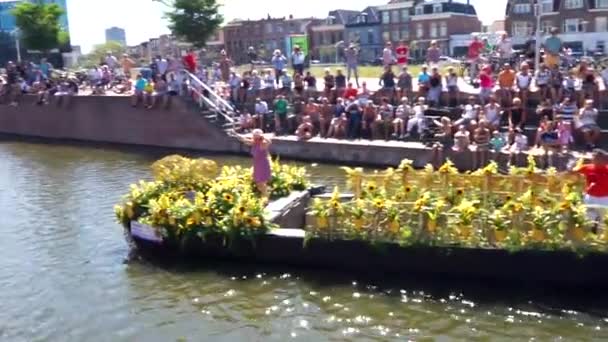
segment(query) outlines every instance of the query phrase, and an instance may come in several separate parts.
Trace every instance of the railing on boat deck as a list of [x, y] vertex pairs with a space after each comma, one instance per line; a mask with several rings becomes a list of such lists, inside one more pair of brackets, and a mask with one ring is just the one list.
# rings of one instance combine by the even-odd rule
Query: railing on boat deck
[[219, 95], [210, 87], [193, 74], [184, 70], [184, 71], [188, 77], [188, 87], [191, 92], [196, 95], [196, 99], [200, 107], [210, 109], [215, 114], [217, 119], [221, 119], [230, 124], [232, 129], [234, 130], [237, 120], [233, 117], [235, 110], [231, 104]]

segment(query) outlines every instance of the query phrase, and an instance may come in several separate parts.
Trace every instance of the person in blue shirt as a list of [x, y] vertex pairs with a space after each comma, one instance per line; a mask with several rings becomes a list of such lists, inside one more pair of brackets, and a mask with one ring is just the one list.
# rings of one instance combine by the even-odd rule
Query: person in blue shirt
[[430, 87], [430, 75], [428, 74], [428, 70], [427, 66], [423, 66], [421, 72], [418, 77], [419, 97], [425, 97]]
[[132, 107], [136, 107], [139, 101], [143, 100], [144, 92], [145, 89], [147, 85], [147, 82], [145, 78], [143, 78], [141, 74], [138, 74], [134, 85], [134, 94], [132, 98]]
[[51, 72], [53, 68], [51, 64], [48, 62], [46, 58], [42, 58], [40, 63], [39, 68], [42, 73], [42, 75], [44, 78], [45, 79], [49, 79], [50, 75], [50, 71]]
[[286, 57], [282, 54], [280, 50], [276, 49], [278, 50], [275, 50], [273, 56], [271, 60], [271, 64], [272, 64], [275, 72], [276, 84], [279, 85], [280, 80], [282, 73], [286, 66], [287, 61]]
[[560, 54], [562, 50], [562, 42], [558, 35], [558, 28], [552, 28], [550, 37], [546, 39], [543, 45], [544, 46], [545, 58], [544, 62], [550, 69], [554, 67], [559, 66], [560, 62]]

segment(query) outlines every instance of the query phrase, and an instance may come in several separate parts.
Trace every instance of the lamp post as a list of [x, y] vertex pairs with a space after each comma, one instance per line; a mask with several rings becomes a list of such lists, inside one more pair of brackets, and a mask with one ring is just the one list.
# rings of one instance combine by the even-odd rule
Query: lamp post
[[535, 71], [539, 70], [540, 64], [540, 55], [541, 41], [540, 43], [541, 37], [541, 23], [542, 11], [542, 7], [540, 4], [536, 4], [535, 6], [534, 4], [534, 9], [536, 18], [536, 22], [535, 45]]
[[21, 61], [20, 43], [19, 34], [19, 29], [17, 28], [11, 32], [13, 33], [13, 34], [15, 38], [15, 45], [17, 56], [17, 62], [20, 63]]

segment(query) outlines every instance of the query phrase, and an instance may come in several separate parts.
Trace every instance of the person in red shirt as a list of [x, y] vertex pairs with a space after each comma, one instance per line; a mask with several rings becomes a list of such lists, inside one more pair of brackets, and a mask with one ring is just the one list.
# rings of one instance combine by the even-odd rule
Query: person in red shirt
[[184, 57], [183, 61], [186, 68], [190, 73], [195, 73], [196, 71], [196, 57], [194, 51], [191, 49], [189, 49], [187, 54]]
[[408, 61], [409, 49], [405, 41], [401, 41], [400, 44], [395, 50], [396, 55], [397, 59], [397, 64], [401, 66], [407, 65]]
[[344, 91], [342, 98], [347, 99], [352, 97], [356, 98], [358, 94], [358, 90], [357, 89], [353, 87], [353, 83], [351, 82], [350, 81], [347, 85], [347, 87]]
[[471, 64], [471, 69], [469, 73], [470, 78], [473, 79], [477, 77], [477, 71], [480, 55], [484, 48], [484, 44], [480, 41], [477, 35], [474, 35], [472, 41], [469, 45], [468, 50], [468, 57]]
[[594, 206], [588, 212], [589, 218], [596, 220], [600, 218], [602, 213], [608, 208], [608, 152], [600, 149], [595, 149], [593, 152], [593, 158], [591, 163], [582, 165], [575, 170], [574, 171], [584, 176], [586, 180], [586, 194], [584, 198], [584, 204]]

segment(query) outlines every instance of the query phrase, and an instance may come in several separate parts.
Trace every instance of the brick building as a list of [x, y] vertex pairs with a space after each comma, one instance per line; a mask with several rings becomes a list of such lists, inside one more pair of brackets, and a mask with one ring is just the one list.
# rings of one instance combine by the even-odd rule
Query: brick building
[[359, 14], [359, 11], [343, 10], [332, 10], [328, 15], [324, 22], [310, 27], [310, 43], [312, 59], [321, 61], [323, 63], [329, 63], [338, 62], [347, 43], [345, 36], [345, 26], [351, 19]]
[[224, 46], [229, 56], [238, 64], [248, 62], [247, 52], [249, 47], [255, 47], [259, 59], [268, 61], [271, 57], [272, 53], [275, 49], [281, 49], [284, 53], [287, 47], [286, 38], [292, 35], [308, 35], [310, 27], [315, 24], [319, 23], [319, 20], [313, 18], [299, 19], [291, 17], [273, 18], [269, 16], [265, 19], [257, 20], [235, 20], [225, 25], [223, 29], [224, 39]]
[[450, 50], [450, 36], [457, 34], [468, 34], [481, 31], [482, 26], [475, 9], [468, 1], [462, 2], [451, 0], [433, 0], [429, 1], [417, 0], [392, 0], [388, 4], [377, 7], [380, 13], [382, 36], [384, 41], [390, 41], [394, 43], [404, 40], [410, 43], [412, 50], [411, 55], [415, 58], [423, 58], [431, 41], [436, 40], [444, 54], [448, 54]]
[[364, 63], [373, 63], [380, 57], [383, 47], [379, 13], [376, 7], [367, 7], [351, 19], [345, 26], [345, 31], [346, 43], [353, 43], [357, 45], [360, 50], [359, 55], [359, 60]]
[[546, 34], [551, 27], [557, 27], [560, 31], [560, 36], [566, 45], [577, 51], [600, 51], [606, 53], [606, 42], [608, 38], [608, 0], [509, 0], [506, 9], [505, 27], [512, 36], [515, 44], [522, 44], [536, 33], [536, 23], [535, 4], [539, 5], [541, 17], [540, 31]]

